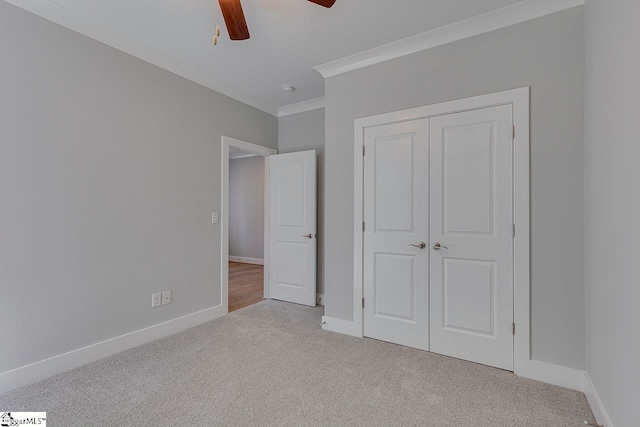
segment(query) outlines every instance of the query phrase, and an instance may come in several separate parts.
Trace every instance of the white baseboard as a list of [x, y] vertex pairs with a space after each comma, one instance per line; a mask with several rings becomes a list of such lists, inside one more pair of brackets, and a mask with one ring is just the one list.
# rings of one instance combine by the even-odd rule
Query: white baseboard
[[[581, 370], [570, 368], [535, 360], [531, 360], [527, 363], [516, 370], [515, 374], [522, 377], [578, 391], [583, 392], [585, 388], [585, 372]], [[325, 316], [322, 319], [322, 326], [323, 330], [339, 333], [356, 337], [363, 337], [361, 325], [356, 322]]]
[[[523, 366], [517, 368], [515, 374], [518, 376], [574, 390], [584, 392], [585, 390], [585, 372], [581, 370], [575, 369], [540, 361], [531, 360]], [[356, 337], [363, 337], [362, 332], [361, 325], [356, 322], [325, 316], [322, 319], [322, 326], [323, 330], [339, 333]]]
[[324, 295], [319, 293], [317, 295], [317, 300], [316, 300], [318, 305], [323, 306], [324, 306]]
[[322, 329], [328, 331], [356, 337], [362, 338], [362, 330], [360, 325], [354, 322], [341, 319], [324, 316], [322, 318]]
[[95, 361], [143, 344], [162, 338], [224, 316], [227, 308], [221, 305], [190, 314], [97, 343], [8, 371], [0, 373], [0, 394], [31, 384], [38, 382], [50, 377], [79, 367]]
[[[614, 427], [601, 400], [588, 374], [584, 371], [540, 361], [530, 360], [525, 366], [519, 367], [515, 373], [518, 376], [582, 392], [586, 395], [591, 408], [598, 423], [608, 427]], [[350, 321], [324, 316], [322, 319], [322, 329], [324, 330], [357, 337], [362, 337], [362, 331], [360, 325]]]
[[245, 257], [231, 256], [231, 254], [228, 258], [230, 262], [244, 263], [249, 264], [260, 265], [264, 265], [264, 259], [249, 258]]
[[588, 373], [585, 373], [584, 382], [584, 392], [587, 399], [598, 424], [604, 425], [606, 427], [613, 427], [611, 420], [594, 386]]
[[[225, 308], [220, 305], [129, 333], [5, 372], [0, 373], [0, 394], [31, 384], [140, 345], [168, 336], [221, 317], [226, 314]], [[516, 375], [546, 383], [584, 392], [597, 421], [606, 427], [614, 427], [604, 406], [588, 374], [583, 371], [539, 361], [532, 360], [523, 368], [519, 369]], [[360, 325], [352, 321], [323, 316], [322, 321], [323, 330], [361, 338], [362, 334]], [[319, 303], [323, 303], [324, 295], [318, 294]]]
[[517, 369], [515, 374], [522, 377], [582, 392], [584, 391], [584, 378], [585, 372], [581, 370], [575, 369], [540, 361], [530, 360], [526, 365]]

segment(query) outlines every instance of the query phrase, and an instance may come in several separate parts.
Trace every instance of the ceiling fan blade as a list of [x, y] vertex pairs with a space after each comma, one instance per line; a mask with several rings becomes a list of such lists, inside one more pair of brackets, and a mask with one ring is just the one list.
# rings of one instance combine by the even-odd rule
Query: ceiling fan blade
[[250, 38], [249, 32], [240, 0], [219, 0], [220, 7], [228, 30], [229, 34], [231, 40], [245, 40]]
[[334, 4], [337, 1], [335, 0], [308, 0], [319, 5], [323, 6], [327, 8], [331, 8]]

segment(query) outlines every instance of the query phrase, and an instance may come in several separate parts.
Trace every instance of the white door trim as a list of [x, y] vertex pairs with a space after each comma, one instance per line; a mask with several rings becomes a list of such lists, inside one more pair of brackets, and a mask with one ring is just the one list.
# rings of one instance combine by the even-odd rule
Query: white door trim
[[264, 231], [265, 235], [264, 242], [264, 288], [265, 298], [269, 298], [269, 284], [268, 280], [269, 274], [268, 266], [269, 254], [269, 165], [269, 156], [277, 154], [277, 150], [254, 144], [222, 135], [221, 174], [221, 192], [222, 196], [221, 215], [220, 221], [221, 227], [221, 259], [220, 270], [221, 274], [220, 278], [221, 288], [221, 303], [224, 308], [224, 313], [228, 314], [228, 272], [229, 250], [228, 244], [229, 230], [229, 224], [228, 220], [229, 212], [229, 148], [232, 147], [236, 149], [260, 156], [265, 157], [265, 180]]
[[364, 216], [363, 207], [363, 176], [364, 172], [363, 151], [365, 129], [378, 126], [501, 105], [512, 104], [513, 108], [516, 133], [514, 143], [514, 222], [516, 226], [516, 235], [514, 241], [514, 318], [516, 325], [516, 333], [514, 341], [514, 372], [526, 376], [530, 369], [530, 200], [530, 152], [529, 109], [530, 87], [516, 89], [441, 103], [433, 105], [368, 117], [355, 120], [354, 145], [354, 263], [353, 325], [349, 328], [351, 335], [363, 336], [363, 238], [362, 225]]

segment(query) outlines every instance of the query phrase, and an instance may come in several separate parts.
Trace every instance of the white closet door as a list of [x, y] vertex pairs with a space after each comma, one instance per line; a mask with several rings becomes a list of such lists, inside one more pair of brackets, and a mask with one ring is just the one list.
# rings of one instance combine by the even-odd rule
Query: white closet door
[[316, 306], [316, 238], [316, 151], [307, 151], [270, 156], [270, 242], [269, 261], [270, 265], [269, 296], [274, 299], [311, 306]]
[[428, 264], [429, 260], [428, 235], [428, 164], [428, 119], [366, 129], [365, 133], [364, 182], [364, 311], [364, 332], [365, 336], [425, 350], [429, 349], [428, 304]]
[[513, 193], [512, 176], [513, 168], [512, 105], [482, 109], [432, 118], [430, 125], [430, 308], [430, 351], [513, 371]]

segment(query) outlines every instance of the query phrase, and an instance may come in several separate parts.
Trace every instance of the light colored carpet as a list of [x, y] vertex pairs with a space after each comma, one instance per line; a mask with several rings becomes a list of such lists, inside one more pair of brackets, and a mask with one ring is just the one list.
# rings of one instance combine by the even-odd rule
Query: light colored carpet
[[321, 310], [273, 301], [265, 301], [220, 319], [172, 336], [138, 347], [33, 385], [0, 396], [0, 409], [14, 411], [46, 411], [51, 426], [417, 426], [493, 426], [578, 427], [593, 419], [585, 397], [580, 393], [516, 377], [511, 373], [426, 352], [368, 339], [358, 339], [322, 331], [320, 327]]

